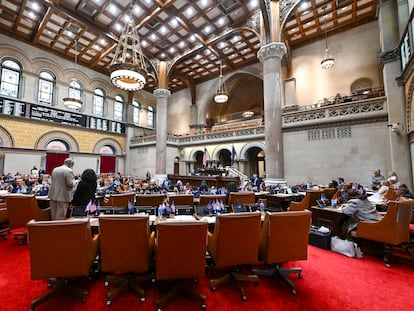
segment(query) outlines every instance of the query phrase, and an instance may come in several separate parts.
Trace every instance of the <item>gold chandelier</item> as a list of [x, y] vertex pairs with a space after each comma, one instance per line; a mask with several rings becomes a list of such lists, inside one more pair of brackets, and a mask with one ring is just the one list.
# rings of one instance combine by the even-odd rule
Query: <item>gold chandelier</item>
[[226, 86], [223, 80], [222, 67], [222, 62], [220, 59], [220, 67], [219, 84], [216, 93], [214, 97], [214, 101], [217, 103], [226, 103], [228, 100], [228, 96]]
[[147, 71], [144, 58], [141, 47], [139, 38], [132, 15], [132, 3], [131, 1], [129, 20], [126, 24], [121, 34], [115, 53], [114, 57], [110, 65], [110, 78], [112, 83], [118, 88], [129, 91], [136, 91], [141, 89], [145, 86]]
[[331, 54], [330, 54], [327, 41], [327, 16], [325, 13], [326, 7], [324, 7], [324, 11], [325, 17], [324, 15], [325, 21], [325, 49], [324, 58], [321, 62], [321, 65], [322, 69], [328, 69], [332, 67], [334, 65], [335, 61]]

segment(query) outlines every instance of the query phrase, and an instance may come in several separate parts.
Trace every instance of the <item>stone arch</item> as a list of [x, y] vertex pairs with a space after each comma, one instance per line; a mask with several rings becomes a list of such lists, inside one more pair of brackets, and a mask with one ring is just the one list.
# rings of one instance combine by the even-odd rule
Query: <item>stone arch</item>
[[122, 155], [123, 152], [122, 149], [121, 145], [115, 140], [110, 138], [105, 138], [98, 141], [97, 142], [94, 147], [93, 152], [96, 153], [100, 153], [100, 148], [106, 145], [111, 146], [115, 152], [115, 155]]
[[219, 156], [220, 151], [224, 150], [228, 150], [231, 154], [232, 149], [231, 145], [219, 145], [214, 148], [213, 153], [211, 156], [211, 160], [219, 161], [217, 160], [219, 160], [218, 156]]
[[194, 161], [196, 160], [195, 156], [197, 152], [204, 152], [204, 149], [201, 147], [197, 147], [193, 149], [192, 149], [190, 153], [189, 152], [188, 161]]
[[1, 60], [5, 58], [9, 58], [14, 59], [19, 62], [22, 66], [23, 71], [32, 71], [32, 63], [29, 57], [24, 53], [20, 50], [9, 46], [1, 45], [0, 44], [0, 48], [2, 51], [2, 55], [3, 55], [0, 59]]
[[372, 79], [364, 77], [362, 78], [360, 78], [353, 81], [350, 87], [350, 91], [352, 92], [360, 90], [367, 90], [372, 89], [373, 85], [373, 83]]
[[265, 147], [264, 143], [256, 142], [250, 142], [252, 143], [248, 143], [243, 146], [240, 152], [239, 159], [241, 160], [245, 160], [246, 158], [246, 154], [249, 149], [255, 147], [262, 149], [264, 151], [265, 151]]
[[0, 147], [13, 147], [16, 145], [12, 136], [4, 127], [0, 126]]
[[48, 144], [49, 143], [54, 140], [61, 140], [65, 142], [69, 147], [68, 151], [73, 152], [78, 152], [79, 150], [79, 146], [77, 140], [71, 135], [65, 132], [61, 131], [51, 131], [42, 135], [35, 143], [34, 148], [44, 150]]

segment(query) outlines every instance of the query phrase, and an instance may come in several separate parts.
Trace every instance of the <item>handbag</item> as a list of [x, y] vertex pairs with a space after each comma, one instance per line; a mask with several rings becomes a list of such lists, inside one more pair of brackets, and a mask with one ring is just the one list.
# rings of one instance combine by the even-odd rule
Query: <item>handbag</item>
[[341, 238], [337, 236], [333, 236], [331, 239], [331, 250], [335, 252], [339, 253], [348, 257], [353, 257], [362, 258], [363, 256], [361, 249], [358, 246], [355, 242], [348, 240], [341, 239]]

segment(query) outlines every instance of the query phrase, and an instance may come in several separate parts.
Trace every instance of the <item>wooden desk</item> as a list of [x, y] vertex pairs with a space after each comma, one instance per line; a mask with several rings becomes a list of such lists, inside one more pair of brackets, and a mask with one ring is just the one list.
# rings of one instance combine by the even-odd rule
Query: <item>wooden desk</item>
[[309, 209], [312, 211], [312, 224], [316, 226], [323, 226], [327, 227], [332, 231], [332, 235], [343, 236], [347, 236], [347, 222], [349, 218], [349, 215], [344, 214], [341, 209], [336, 209], [331, 207], [321, 208], [318, 206], [313, 206]]

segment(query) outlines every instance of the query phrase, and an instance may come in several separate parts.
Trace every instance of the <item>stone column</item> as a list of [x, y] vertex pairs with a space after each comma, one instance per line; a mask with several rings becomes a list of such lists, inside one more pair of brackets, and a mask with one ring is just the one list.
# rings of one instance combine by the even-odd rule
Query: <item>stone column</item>
[[167, 107], [168, 99], [170, 96], [170, 91], [166, 89], [154, 89], [154, 95], [156, 99], [157, 108], [156, 115], [156, 149], [155, 178], [158, 183], [163, 181], [167, 177], [166, 166], [167, 139]]
[[262, 47], [257, 54], [258, 58], [263, 65], [264, 105], [265, 139], [265, 148], [266, 184], [286, 184], [284, 177], [283, 142], [281, 111], [281, 101], [282, 97], [281, 90], [281, 62], [283, 55], [287, 52], [286, 47], [283, 43], [273, 42]]
[[398, 85], [396, 78], [401, 75], [401, 69], [398, 45], [400, 40], [400, 31], [398, 9], [398, 1], [388, 1], [390, 2], [381, 3], [379, 11], [378, 20], [381, 36], [381, 47], [380, 62], [382, 65], [382, 71], [384, 84], [384, 88], [387, 99], [388, 109], [388, 124], [393, 125], [389, 127], [389, 134], [391, 161], [391, 167], [385, 168], [396, 172], [399, 178], [399, 182], [407, 184], [412, 190], [412, 160], [410, 156], [410, 151], [405, 117], [406, 113], [404, 90], [403, 86]]

